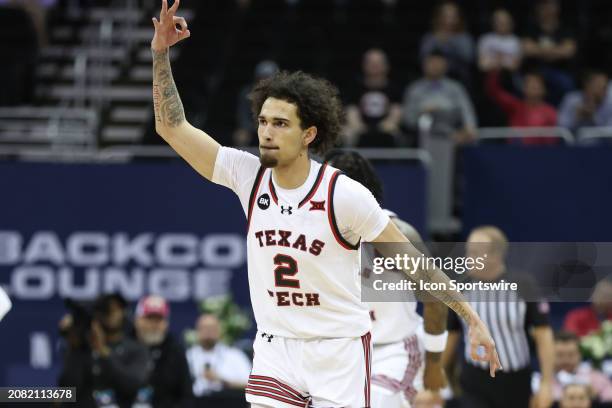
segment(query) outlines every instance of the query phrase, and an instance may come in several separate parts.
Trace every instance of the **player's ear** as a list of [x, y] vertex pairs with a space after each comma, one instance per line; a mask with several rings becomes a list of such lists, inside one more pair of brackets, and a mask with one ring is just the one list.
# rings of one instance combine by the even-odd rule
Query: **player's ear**
[[315, 126], [311, 126], [304, 131], [303, 145], [306, 146], [310, 145], [314, 140], [316, 137], [317, 133], [317, 129]]

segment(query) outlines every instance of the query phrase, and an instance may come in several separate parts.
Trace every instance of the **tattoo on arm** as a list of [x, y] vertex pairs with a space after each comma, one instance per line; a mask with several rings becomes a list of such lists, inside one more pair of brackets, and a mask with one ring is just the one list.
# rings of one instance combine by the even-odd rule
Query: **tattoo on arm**
[[473, 316], [470, 312], [470, 307], [463, 295], [450, 289], [449, 286], [450, 279], [443, 272], [438, 269], [431, 270], [419, 269], [413, 274], [407, 273], [408, 277], [416, 281], [433, 282], [444, 282], [446, 286], [447, 290], [437, 290], [433, 292], [430, 292], [430, 294], [445, 304], [451, 309], [457, 313], [457, 315], [464, 319], [468, 325], [472, 323]]
[[160, 124], [169, 127], [178, 127], [185, 119], [184, 110], [172, 74], [169, 58], [169, 51], [167, 49], [163, 51], [158, 51], [152, 50], [153, 58], [153, 92], [154, 108], [156, 124]]

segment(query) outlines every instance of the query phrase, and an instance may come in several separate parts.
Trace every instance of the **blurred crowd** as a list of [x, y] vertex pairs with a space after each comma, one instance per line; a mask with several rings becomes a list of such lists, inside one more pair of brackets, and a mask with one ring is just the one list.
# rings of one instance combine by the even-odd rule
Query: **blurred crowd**
[[[479, 126], [541, 127], [561, 126], [575, 132], [584, 127], [612, 125], [612, 99], [608, 82], [612, 61], [605, 51], [607, 27], [600, 14], [611, 11], [609, 4], [601, 0], [589, 0], [579, 3], [557, 0], [483, 2], [478, 0], [440, 1], [433, 5], [397, 0], [246, 0], [197, 2], [185, 0], [183, 6], [194, 10], [194, 37], [185, 45], [175, 68], [177, 80], [190, 121], [215, 133], [221, 142], [241, 146], [256, 145], [256, 135], [247, 97], [252, 83], [282, 69], [300, 69], [326, 77], [339, 86], [346, 109], [346, 122], [342, 143], [347, 146], [377, 147], [422, 146], [430, 138], [447, 139], [456, 144], [473, 141]], [[110, 0], [0, 0], [0, 18], [7, 20], [0, 32], [0, 44], [19, 64], [5, 65], [6, 77], [15, 79], [0, 101], [0, 106], [34, 102], [32, 89], [38, 50], [48, 44], [51, 27], [77, 6], [82, 8], [112, 6]], [[158, 5], [154, 0], [135, 2], [146, 14], [155, 13]], [[523, 144], [555, 144], [561, 140], [553, 138], [525, 138]], [[151, 131], [147, 138], [157, 140]]]
[[[406, 84], [398, 83], [384, 43], [366, 50], [362, 56], [360, 73], [353, 70], [354, 76], [338, 81], [346, 108], [346, 121], [343, 144], [349, 146], [369, 147], [422, 146], [427, 138], [444, 138], [459, 144], [473, 141], [480, 121], [477, 112], [488, 117], [483, 121], [490, 125], [521, 127], [549, 127], [562, 126], [575, 132], [583, 127], [612, 125], [612, 90], [609, 86], [607, 67], [601, 64], [587, 65], [578, 61], [580, 45], [577, 37], [562, 19], [561, 1], [557, 0], [539, 0], [533, 4], [533, 21], [521, 32], [516, 30], [513, 14], [506, 8], [497, 8], [491, 14], [487, 30], [477, 38], [468, 28], [459, 2], [445, 1], [436, 6], [429, 31], [422, 38], [418, 50], [422, 76]], [[256, 132], [248, 119], [250, 113], [244, 90], [238, 98], [238, 125], [233, 142], [238, 145], [256, 145]], [[254, 81], [270, 75], [280, 68], [274, 61], [262, 61], [255, 67]], [[526, 144], [554, 144], [560, 141], [553, 138], [526, 138], [521, 141]]]
[[142, 408], [223, 406], [228, 408], [244, 406], [244, 391], [251, 368], [251, 360], [244, 351], [221, 342], [222, 331], [220, 321], [216, 315], [207, 313], [200, 315], [194, 325], [195, 341], [186, 348], [184, 340], [169, 333], [170, 309], [168, 302], [162, 297], [153, 295], [144, 297], [138, 302], [133, 314], [120, 294], [101, 295], [93, 304], [88, 306], [72, 304], [70, 312], [61, 319], [59, 327], [64, 339], [63, 367], [57, 383], [61, 386], [78, 387], [80, 407], [125, 407]]

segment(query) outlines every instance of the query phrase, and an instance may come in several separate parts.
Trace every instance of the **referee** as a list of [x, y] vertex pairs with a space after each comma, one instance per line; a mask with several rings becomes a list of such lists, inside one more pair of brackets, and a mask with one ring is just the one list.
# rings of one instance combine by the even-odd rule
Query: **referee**
[[[483, 226], [472, 231], [468, 239], [467, 248], [468, 256], [475, 258], [486, 254], [483, 270], [472, 269], [469, 279], [473, 281], [496, 282], [501, 280], [518, 282], [519, 291], [481, 291], [477, 293], [466, 293], [475, 309], [490, 329], [498, 351], [503, 370], [492, 379], [488, 374], [488, 368], [482, 363], [473, 361], [470, 356], [470, 350], [466, 346], [460, 378], [460, 383], [463, 393], [459, 403], [462, 408], [549, 408], [552, 404], [552, 384], [554, 365], [554, 351], [553, 333], [549, 324], [547, 302], [527, 303], [524, 298], [534, 301], [531, 295], [525, 296], [527, 291], [532, 292], [536, 287], [527, 280], [519, 281], [508, 276], [505, 264], [505, 257], [508, 246], [507, 238], [501, 230], [492, 226]], [[446, 367], [453, 359], [460, 340], [460, 332], [467, 333], [456, 313], [450, 312], [448, 327], [449, 335], [443, 361]], [[534, 338], [542, 377], [539, 390], [531, 402], [531, 357], [528, 341], [529, 334]], [[463, 343], [470, 345], [466, 337]]]

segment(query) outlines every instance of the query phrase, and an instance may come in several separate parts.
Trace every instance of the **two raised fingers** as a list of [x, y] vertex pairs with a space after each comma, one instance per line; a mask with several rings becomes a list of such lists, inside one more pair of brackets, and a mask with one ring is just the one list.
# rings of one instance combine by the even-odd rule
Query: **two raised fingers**
[[180, 1], [181, 0], [175, 0], [173, 5], [171, 6], [173, 7], [168, 8], [167, 0], [162, 0], [162, 8], [160, 14], [160, 20], [162, 23], [167, 19], [165, 18], [171, 19], [175, 14], [178, 8]]

